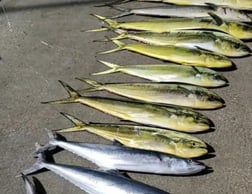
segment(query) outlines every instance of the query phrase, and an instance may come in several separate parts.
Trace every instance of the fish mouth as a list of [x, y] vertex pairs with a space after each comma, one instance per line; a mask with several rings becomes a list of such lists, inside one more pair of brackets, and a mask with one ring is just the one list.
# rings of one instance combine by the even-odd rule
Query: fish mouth
[[195, 174], [203, 171], [204, 170], [208, 169], [208, 167], [202, 163], [197, 161], [192, 161], [191, 160], [189, 169], [190, 173], [194, 173]]

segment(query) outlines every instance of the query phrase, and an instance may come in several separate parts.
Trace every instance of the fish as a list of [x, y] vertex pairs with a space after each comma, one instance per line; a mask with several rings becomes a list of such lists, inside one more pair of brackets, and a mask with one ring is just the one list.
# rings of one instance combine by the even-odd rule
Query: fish
[[127, 50], [131, 51], [148, 56], [162, 60], [178, 63], [185, 65], [205, 67], [214, 68], [225, 68], [230, 67], [233, 65], [231, 60], [228, 58], [222, 55], [216, 54], [208, 51], [204, 51], [197, 49], [188, 48], [184, 47], [180, 47], [171, 45], [161, 46], [157, 45], [135, 44], [127, 44], [122, 42], [118, 40], [112, 40], [118, 47], [114, 49], [106, 51], [101, 52], [98, 54], [107, 54], [123, 50]]
[[105, 171], [99, 170], [95, 170], [83, 167], [64, 164], [58, 164], [51, 162], [46, 161], [46, 155], [42, 152], [37, 154], [37, 161], [29, 168], [23, 171], [24, 175], [30, 174], [42, 169], [46, 169], [51, 171], [58, 175], [67, 180], [84, 191], [90, 194], [109, 194], [113, 193], [122, 194], [130, 194], [128, 193], [137, 194], [149, 193], [154, 194], [166, 194], [168, 193], [159, 189], [137, 181], [128, 178], [123, 176], [116, 171], [112, 172]]
[[24, 182], [26, 191], [26, 194], [38, 194], [37, 190], [36, 192], [36, 187], [35, 186], [27, 177], [27, 176], [21, 173], [21, 175], [20, 175], [22, 178]]
[[184, 83], [196, 85], [206, 87], [219, 87], [224, 86], [228, 84], [228, 80], [221, 74], [213, 70], [206, 68], [200, 67], [188, 66], [178, 65], [173, 63], [159, 64], [150, 64], [128, 65], [123, 65], [123, 66], [108, 62], [100, 60], [97, 61], [112, 69], [101, 72], [94, 73], [91, 75], [101, 75], [113, 73], [120, 72], [135, 76], [156, 82], [169, 82]]
[[110, 6], [116, 4], [124, 3], [133, 1], [148, 2], [156, 2], [172, 4], [190, 6], [188, 5], [204, 6], [208, 5], [212, 6], [212, 5], [220, 7], [227, 7], [240, 10], [252, 10], [252, 4], [251, 0], [238, 0], [240, 1], [234, 0], [210, 0], [212, 1], [206, 0], [189, 0], [191, 1], [185, 0], [116, 0], [109, 3], [105, 3], [105, 4], [98, 6]]
[[160, 46], [172, 45], [181, 47], [185, 47], [206, 50], [230, 57], [238, 57], [247, 56], [251, 54], [251, 49], [242, 41], [234, 37], [224, 33], [220, 32], [209, 31], [197, 30], [188, 30], [169, 32], [160, 33], [148, 32], [129, 32], [125, 30], [117, 29], [111, 29], [120, 35], [110, 39], [113, 40], [118, 40], [127, 38], [139, 41], [145, 43], [153, 45], [162, 45]]
[[252, 39], [252, 26], [247, 24], [235, 21], [228, 21], [224, 20], [213, 13], [210, 12], [209, 14], [213, 19], [206, 19], [178, 18], [156, 19], [142, 20], [138, 21], [118, 22], [115, 20], [109, 19], [105, 17], [95, 14], [91, 14], [100, 20], [108, 24], [109, 28], [105, 27], [98, 29], [91, 30], [87, 30], [87, 32], [92, 32], [108, 30], [110, 28], [130, 30], [145, 31], [155, 32], [159, 33], [183, 30], [201, 29], [219, 31], [229, 34], [239, 39]]
[[75, 90], [63, 81], [59, 81], [68, 93], [70, 97], [64, 99], [45, 102], [41, 102], [44, 104], [57, 104], [76, 103], [80, 103], [91, 107], [124, 120], [131, 121], [144, 124], [173, 129], [174, 130], [182, 131], [190, 133], [196, 132], [200, 132], [209, 130], [211, 126], [211, 122], [208, 118], [201, 114], [195, 111], [177, 106], [162, 106], [151, 104], [135, 102], [119, 100], [110, 98], [94, 97], [86, 97], [82, 96]]
[[202, 87], [182, 84], [175, 84], [153, 83], [116, 83], [102, 84], [90, 79], [82, 78], [76, 78], [88, 84], [92, 87], [78, 91], [80, 94], [95, 91], [104, 90], [130, 98], [140, 100], [146, 102], [162, 104], [167, 105], [165, 104], [170, 104], [188, 107], [198, 109], [215, 109], [223, 107], [225, 103], [223, 99], [214, 92], [213, 92], [208, 89]]
[[78, 142], [60, 140], [55, 132], [48, 131], [48, 135], [50, 139], [48, 144], [47, 144], [37, 151], [39, 152], [53, 148], [56, 146], [62, 148], [79, 156], [97, 165], [99, 168], [109, 170], [116, 170], [129, 172], [137, 172], [157, 174], [186, 175], [190, 175], [198, 173], [206, 169], [205, 165], [194, 160], [181, 158], [176, 156], [159, 152], [126, 147], [121, 145], [114, 145], [94, 144]]
[[[170, 3], [178, 5], [202, 5], [202, 6], [207, 5], [210, 3], [212, 5], [220, 6], [221, 7], [229, 7], [234, 9], [243, 10], [252, 10], [252, 1], [250, 0], [238, 0], [240, 1], [234, 0], [210, 0], [212, 1], [206, 0], [189, 0], [191, 1], [185, 0], [139, 0], [137, 1], [153, 2], [157, 2]], [[125, 2], [129, 1], [133, 1], [131, 0], [126, 0]]]
[[200, 139], [191, 135], [161, 128], [135, 125], [115, 124], [89, 123], [86, 123], [75, 117], [69, 114], [65, 113], [61, 113], [64, 117], [71, 121], [74, 125], [74, 127], [66, 128], [57, 130], [57, 133], [62, 133], [77, 132], [86, 131], [93, 134], [97, 135], [111, 141], [119, 143], [128, 147], [140, 149], [149, 150], [160, 152], [173, 155], [180, 157], [187, 158], [194, 158], [202, 156], [208, 154], [208, 147], [206, 143]]
[[111, 6], [113, 8], [122, 12], [121, 14], [111, 17], [113, 19], [125, 16], [132, 15], [156, 16], [169, 17], [173, 17], [194, 18], [212, 18], [209, 16], [209, 12], [212, 12], [220, 17], [225, 20], [237, 21], [244, 22], [252, 22], [252, 18], [246, 13], [243, 11], [238, 10], [226, 7], [219, 7], [215, 5], [203, 6], [194, 6], [196, 5], [188, 6], [169, 5], [171, 6], [161, 6], [149, 7], [139, 8], [127, 9], [119, 7]]

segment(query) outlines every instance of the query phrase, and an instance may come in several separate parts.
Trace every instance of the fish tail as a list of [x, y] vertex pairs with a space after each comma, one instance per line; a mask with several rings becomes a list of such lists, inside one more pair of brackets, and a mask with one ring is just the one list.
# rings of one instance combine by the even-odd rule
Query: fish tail
[[111, 7], [111, 8], [122, 12], [123, 13], [110, 17], [113, 19], [122, 17], [127, 16], [132, 14], [131, 9], [119, 7], [117, 6], [110, 5], [109, 7]]
[[40, 103], [45, 104], [61, 104], [70, 103], [74, 103], [76, 99], [80, 97], [81, 95], [75, 90], [67, 84], [64, 82], [60, 80], [59, 81], [60, 83], [65, 89], [68, 93], [70, 97], [68, 98], [58, 100], [43, 102]]
[[75, 126], [70, 128], [68, 128], [57, 130], [57, 132], [73, 132], [86, 130], [85, 127], [86, 125], [87, 127], [87, 124], [79, 119], [69, 114], [61, 112], [62, 115], [72, 122]]
[[[37, 161], [29, 168], [23, 171], [22, 170], [22, 174], [27, 175], [32, 174], [44, 168], [45, 166], [46, 161], [47, 163], [45, 153], [43, 152], [39, 152], [37, 155]], [[40, 146], [37, 142], [35, 145], [36, 147], [36, 151], [37, 151], [41, 148], [41, 144]]]
[[114, 44], [115, 43], [118, 47], [117, 48], [102, 52], [98, 53], [101, 54], [107, 54], [119, 51], [125, 49], [126, 44], [118, 40], [112, 40]]
[[112, 63], [100, 60], [97, 61], [99, 62], [111, 68], [112, 69], [107, 70], [102, 72], [92, 73], [92, 75], [101, 75], [113, 73], [117, 72], [119, 67], [121, 66]]
[[111, 27], [113, 28], [117, 28], [118, 23], [117, 22], [117, 21], [110, 19], [107, 18], [96, 14], [90, 14], [100, 20], [105, 22], [106, 23]]
[[135, 0], [122, 0], [124, 1], [120, 0], [117, 0], [107, 3], [95, 6], [95, 7], [99, 7], [110, 6], [115, 4], [128, 3], [126, 2], [137, 1]]
[[80, 92], [78, 93], [85, 92], [96, 91], [101, 89], [100, 87], [103, 85], [93, 80], [88, 79], [84, 78], [75, 78], [77, 79], [88, 84], [92, 86], [92, 88], [89, 88], [77, 91]]
[[88, 30], [84, 31], [87, 32], [100, 32], [107, 31], [110, 29], [106, 27], [102, 27], [100, 28]]

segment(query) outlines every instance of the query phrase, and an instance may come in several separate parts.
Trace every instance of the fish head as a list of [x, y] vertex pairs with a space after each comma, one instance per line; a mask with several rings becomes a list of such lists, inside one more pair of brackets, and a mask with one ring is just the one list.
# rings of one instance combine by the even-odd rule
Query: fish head
[[197, 141], [193, 140], [181, 139], [177, 144], [176, 150], [177, 148], [177, 154], [175, 154], [185, 158], [190, 158], [199, 157], [204, 155], [208, 153], [207, 146], [204, 142]]
[[252, 39], [252, 26], [247, 24], [235, 22], [231, 22], [228, 27], [228, 31], [230, 35], [231, 34], [236, 37], [240, 39]]
[[215, 71], [215, 73], [206, 71], [207, 72], [201, 72], [201, 74], [195, 74], [195, 77], [199, 80], [205, 84], [203, 85], [210, 87], [210, 86], [212, 87], [216, 87], [223, 86], [228, 84], [228, 80], [220, 73], [216, 73]]

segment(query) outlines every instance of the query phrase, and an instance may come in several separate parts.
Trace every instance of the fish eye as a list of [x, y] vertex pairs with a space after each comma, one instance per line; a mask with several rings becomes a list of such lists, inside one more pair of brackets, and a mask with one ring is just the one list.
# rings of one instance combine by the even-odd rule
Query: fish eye
[[235, 44], [234, 47], [235, 49], [239, 49], [240, 47], [240, 45], [239, 44]]

